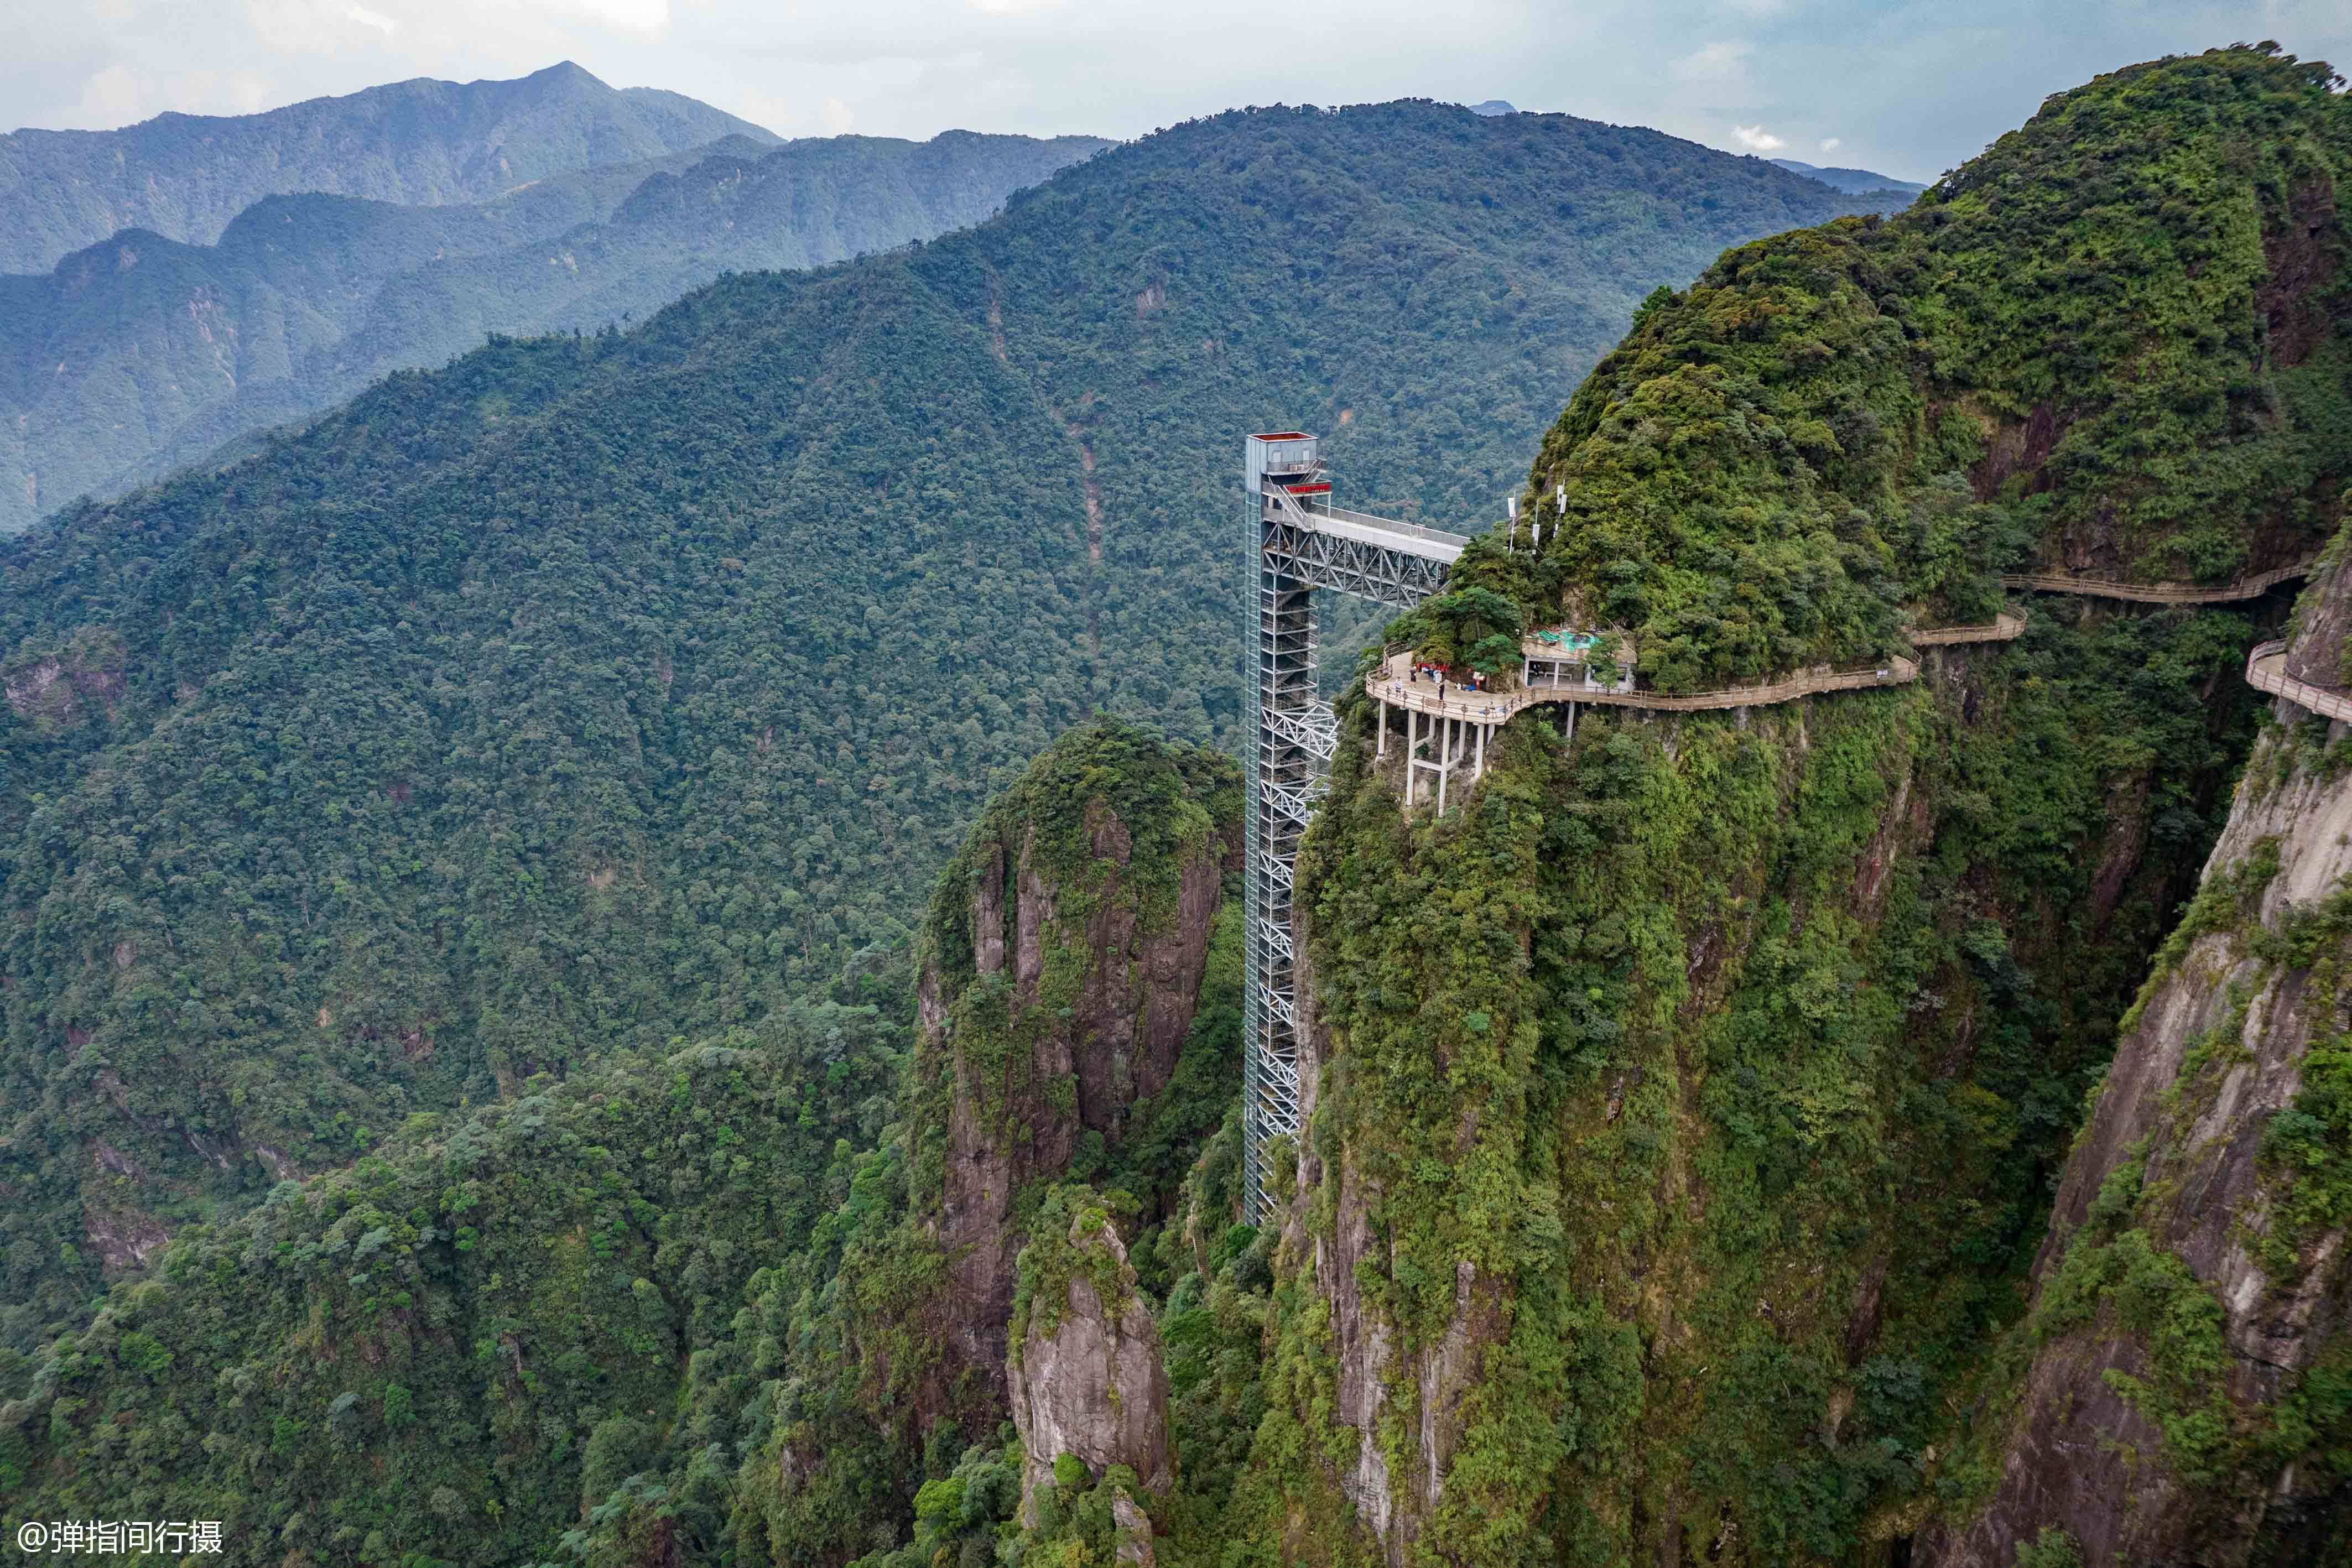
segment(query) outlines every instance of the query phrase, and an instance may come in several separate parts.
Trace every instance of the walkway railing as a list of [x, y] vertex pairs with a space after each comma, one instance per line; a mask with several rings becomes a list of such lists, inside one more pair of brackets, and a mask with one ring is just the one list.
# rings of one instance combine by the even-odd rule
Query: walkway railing
[[2256, 598], [2286, 581], [2308, 576], [2316, 562], [2315, 557], [2298, 563], [2271, 570], [2222, 586], [2179, 583], [2132, 584], [2109, 580], [2047, 573], [2004, 575], [2000, 580], [2006, 588], [2100, 597], [2150, 603], [2179, 604], [2227, 602]]
[[1448, 530], [1433, 528], [1392, 518], [1354, 511], [1327, 504], [1305, 509], [1309, 519], [1327, 519], [1353, 525], [1421, 542], [1453, 548], [1457, 551], [1469, 541], [1470, 536]]
[[2284, 698], [2325, 716], [2338, 720], [2352, 721], [2352, 694], [2315, 685], [2285, 674], [2285, 641], [2274, 640], [2259, 643], [2250, 652], [2245, 671], [2246, 681], [2258, 689]]
[[1916, 681], [1919, 668], [1915, 661], [1894, 654], [1883, 664], [1857, 669], [1805, 671], [1779, 681], [1731, 686], [1700, 693], [1671, 695], [1642, 690], [1626, 691], [1556, 677], [1506, 693], [1467, 692], [1454, 685], [1442, 702], [1433, 683], [1411, 680], [1410, 653], [1391, 659], [1367, 677], [1367, 695], [1429, 715], [1485, 724], [1499, 724], [1531, 705], [1562, 702], [1683, 712], [1711, 711], [1783, 703], [1822, 693], [1890, 686]]
[[1915, 646], [1949, 645], [2014, 640], [2022, 636], [2025, 629], [2024, 618], [2013, 612], [2003, 610], [1991, 623], [1915, 629], [1909, 638]]

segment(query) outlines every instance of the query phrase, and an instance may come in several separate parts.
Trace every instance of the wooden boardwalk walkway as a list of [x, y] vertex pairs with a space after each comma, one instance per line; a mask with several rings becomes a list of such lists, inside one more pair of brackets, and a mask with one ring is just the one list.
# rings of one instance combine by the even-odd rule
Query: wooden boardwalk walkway
[[[1685, 695], [1635, 689], [1629, 679], [1610, 683], [1561, 675], [1562, 668], [1581, 668], [1564, 658], [1561, 650], [1529, 638], [1521, 646], [1531, 663], [1549, 665], [1549, 677], [1528, 680], [1509, 692], [1483, 692], [1449, 685], [1442, 690], [1433, 680], [1414, 680], [1412, 650], [1395, 651], [1365, 677], [1365, 692], [1381, 704], [1376, 757], [1387, 755], [1391, 706], [1402, 709], [1406, 810], [1425, 792], [1444, 814], [1452, 772], [1467, 767], [1472, 785], [1483, 777], [1486, 734], [1525, 709], [1539, 704], [1568, 706], [1567, 731], [1572, 736], [1576, 704], [1676, 712], [1718, 711], [1786, 703], [1819, 694], [1888, 687], [1915, 682], [1920, 671], [1916, 660], [1895, 654], [1870, 666], [1844, 669], [1816, 667], [1774, 681], [1748, 684]], [[1910, 638], [1915, 647], [2013, 641], [2026, 630], [2023, 616], [2004, 610], [1990, 623], [1915, 630]]]
[[[1366, 679], [1367, 695], [1423, 715], [1489, 726], [1503, 723], [1527, 707], [1541, 704], [1572, 703], [1680, 712], [1717, 711], [1783, 703], [1832, 692], [1878, 688], [1915, 682], [1919, 672], [1916, 660], [1891, 654], [1883, 664], [1843, 669], [1817, 667], [1775, 681], [1740, 685], [1690, 694], [1666, 694], [1591, 681], [1554, 677], [1528, 682], [1509, 692], [1481, 692], [1449, 684], [1442, 701], [1435, 682], [1412, 679], [1412, 659], [1410, 650], [1393, 654]], [[1916, 647], [2012, 641], [2024, 632], [2024, 618], [2004, 610], [1992, 622], [1917, 630], [1910, 637]], [[1538, 659], [1559, 657], [1528, 645]]]
[[2107, 580], [2049, 573], [2004, 575], [2001, 580], [2004, 588], [2107, 598], [2146, 603], [2187, 604], [2231, 602], [2256, 598], [2284, 582], [2308, 576], [2318, 558], [2314, 557], [2298, 563], [2271, 570], [2222, 586], [2179, 583], [2132, 584]]
[[2289, 676], [2285, 672], [2285, 641], [2274, 640], [2258, 643], [2250, 653], [2245, 669], [2245, 679], [2257, 689], [2284, 698], [2322, 716], [2337, 720], [2352, 721], [2352, 693], [2319, 686]]
[[1916, 663], [1894, 655], [1882, 664], [1850, 670], [1814, 669], [1777, 681], [1731, 686], [1700, 693], [1674, 695], [1641, 690], [1621, 690], [1599, 683], [1555, 678], [1522, 685], [1507, 693], [1480, 692], [1448, 684], [1442, 700], [1435, 682], [1411, 680], [1412, 653], [1395, 654], [1367, 678], [1367, 692], [1380, 700], [1425, 715], [1486, 725], [1500, 724], [1528, 707], [1540, 704], [1570, 703], [1685, 712], [1711, 711], [1783, 703], [1819, 694], [1901, 685], [1917, 678]]
[[2023, 634], [2025, 624], [2023, 617], [2005, 609], [1990, 623], [1914, 629], [1910, 639], [1915, 647], [1959, 644], [2015, 640]]

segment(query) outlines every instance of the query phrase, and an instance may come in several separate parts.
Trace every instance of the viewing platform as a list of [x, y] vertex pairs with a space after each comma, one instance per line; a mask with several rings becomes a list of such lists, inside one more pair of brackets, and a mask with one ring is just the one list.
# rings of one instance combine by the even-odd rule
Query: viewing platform
[[[1386, 756], [1391, 706], [1404, 710], [1409, 808], [1425, 774], [1442, 815], [1452, 774], [1467, 765], [1472, 784], [1483, 776], [1486, 732], [1532, 706], [1567, 705], [1569, 734], [1572, 734], [1576, 704], [1689, 713], [1777, 705], [1823, 694], [1902, 685], [1918, 679], [1918, 663], [1901, 654], [1859, 667], [1816, 666], [1782, 678], [1685, 694], [1669, 694], [1639, 688], [1633, 669], [1638, 654], [1631, 637], [1617, 633], [1615, 653], [1594, 661], [1585, 653], [1598, 640], [1592, 633], [1553, 629], [1522, 638], [1522, 678], [1509, 692], [1486, 691], [1415, 676], [1412, 651], [1393, 651], [1365, 679], [1365, 692], [1381, 705], [1375, 757]], [[2024, 617], [2004, 610], [1991, 622], [1916, 630], [1910, 639], [1915, 648], [2012, 641], [2024, 633]]]

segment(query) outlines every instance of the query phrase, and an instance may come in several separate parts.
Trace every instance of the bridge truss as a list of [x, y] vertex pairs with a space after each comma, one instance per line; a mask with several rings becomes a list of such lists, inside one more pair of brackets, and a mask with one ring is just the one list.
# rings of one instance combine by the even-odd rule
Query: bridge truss
[[1328, 768], [1336, 745], [1336, 719], [1317, 695], [1317, 632], [1312, 591], [1328, 589], [1405, 610], [1440, 591], [1467, 537], [1331, 507], [1315, 437], [1295, 432], [1249, 436], [1244, 446], [1244, 508], [1253, 566], [1250, 638], [1255, 658], [1250, 697], [1255, 745], [1248, 760], [1245, 865], [1244, 1185], [1248, 1218], [1258, 1223], [1267, 1208], [1265, 1150], [1269, 1141], [1297, 1136], [1301, 1122], [1298, 1043], [1307, 1000], [1297, 993], [1292, 901], [1297, 850], [1315, 803], [1328, 789]]

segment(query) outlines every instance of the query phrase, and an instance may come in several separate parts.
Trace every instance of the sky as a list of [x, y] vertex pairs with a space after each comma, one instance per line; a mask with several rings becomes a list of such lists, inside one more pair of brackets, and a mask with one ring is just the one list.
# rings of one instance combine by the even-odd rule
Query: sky
[[516, 76], [569, 58], [615, 86], [655, 86], [687, 93], [790, 136], [847, 132], [924, 138], [945, 129], [1129, 136], [1243, 104], [1364, 102], [1410, 96], [1470, 102], [1500, 97], [1521, 108], [1654, 127], [1716, 147], [1931, 180], [2029, 116], [2044, 97], [2116, 66], [2235, 41], [2276, 40], [2295, 54], [2352, 68], [2352, 0], [0, 0], [0, 128], [110, 129], [167, 110], [236, 115], [420, 75], [457, 80]]

